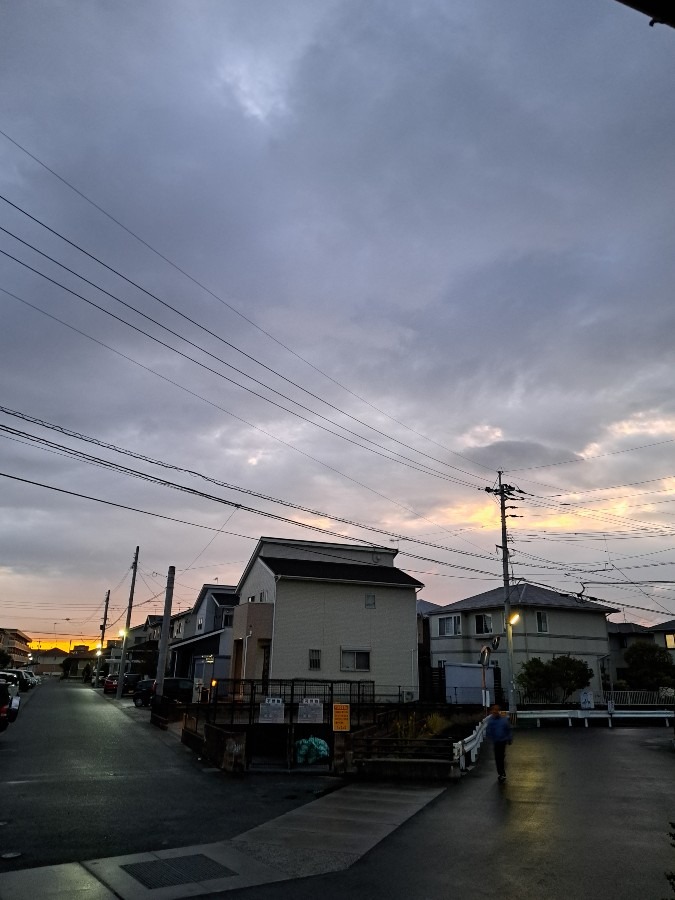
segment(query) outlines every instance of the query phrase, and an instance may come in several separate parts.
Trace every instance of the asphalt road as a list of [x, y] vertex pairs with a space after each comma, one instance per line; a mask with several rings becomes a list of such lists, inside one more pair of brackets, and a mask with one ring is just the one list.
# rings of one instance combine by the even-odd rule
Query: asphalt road
[[[320, 793], [335, 786], [337, 780], [321, 775], [258, 774], [238, 780], [204, 764], [175, 737], [149, 725], [149, 709], [136, 710], [128, 697], [118, 702], [81, 683], [50, 679], [23, 696], [19, 719], [0, 736], [0, 872], [227, 839], [316, 798]], [[10, 853], [19, 853], [18, 857], [1, 858]]]
[[[675, 759], [671, 730], [662, 727], [558, 727], [518, 730], [508, 754], [508, 782], [498, 785], [488, 747], [474, 770], [426, 806], [345, 871], [212, 895], [238, 900], [340, 900], [399, 900], [665, 900], [670, 891], [663, 872], [675, 868], [675, 852], [668, 837], [669, 823], [675, 820]], [[295, 808], [336, 784], [326, 776], [250, 775], [238, 780], [205, 766], [173, 737], [150, 726], [148, 710], [135, 710], [128, 699], [119, 704], [80, 684], [53, 681], [32, 692], [18, 720], [0, 739], [0, 855], [14, 850], [22, 856], [0, 861], [0, 871], [211, 842], [232, 837]]]
[[669, 822], [675, 821], [675, 753], [672, 747], [672, 730], [664, 728], [570, 728], [558, 727], [518, 731], [508, 754], [508, 782], [499, 786], [488, 747], [484, 747], [479, 765], [458, 784], [451, 787], [344, 872], [207, 896], [246, 900], [339, 900], [349, 897], [358, 900], [604, 900], [665, 900], [671, 893], [663, 872], [675, 869], [675, 851], [668, 838]]

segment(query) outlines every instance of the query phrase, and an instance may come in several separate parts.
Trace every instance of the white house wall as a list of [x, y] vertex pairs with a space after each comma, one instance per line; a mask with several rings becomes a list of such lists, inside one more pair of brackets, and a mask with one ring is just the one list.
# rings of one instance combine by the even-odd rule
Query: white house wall
[[[316, 583], [281, 579], [277, 586], [271, 673], [273, 678], [316, 678], [334, 680], [375, 680], [376, 688], [412, 691], [417, 697], [417, 668], [416, 597], [412, 588], [378, 587], [332, 583]], [[370, 671], [345, 671], [341, 669], [341, 649], [350, 650], [366, 650], [370, 652]], [[321, 670], [309, 670], [309, 649], [321, 650]], [[375, 609], [366, 608], [366, 594], [375, 594]]]

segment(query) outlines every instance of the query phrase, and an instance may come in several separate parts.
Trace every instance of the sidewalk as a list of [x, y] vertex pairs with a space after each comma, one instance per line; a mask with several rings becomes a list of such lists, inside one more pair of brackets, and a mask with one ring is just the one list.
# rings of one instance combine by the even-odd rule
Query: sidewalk
[[343, 788], [228, 841], [65, 865], [15, 871], [0, 876], [0, 900], [136, 900], [175, 900], [212, 892], [222, 892], [345, 870], [442, 792], [443, 788], [424, 788], [358, 784]]

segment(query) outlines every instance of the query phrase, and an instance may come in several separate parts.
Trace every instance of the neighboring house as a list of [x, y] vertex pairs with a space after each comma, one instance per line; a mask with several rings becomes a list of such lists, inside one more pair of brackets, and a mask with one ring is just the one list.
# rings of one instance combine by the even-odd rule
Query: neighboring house
[[32, 651], [33, 659], [32, 664], [34, 672], [39, 675], [58, 676], [60, 677], [63, 673], [62, 662], [68, 655], [66, 652], [56, 647], [49, 649]]
[[242, 601], [234, 612], [234, 643], [231, 677], [237, 679], [312, 679], [334, 681], [374, 681], [376, 695], [403, 694], [410, 700], [418, 697], [416, 593], [423, 585], [392, 564], [398, 551], [391, 548], [262, 537], [248, 563], [236, 590]]
[[16, 667], [23, 667], [27, 666], [29, 656], [31, 652], [30, 645], [32, 639], [18, 629], [6, 628], [0, 628], [0, 649], [9, 654], [12, 660], [11, 668]]
[[649, 627], [647, 630], [653, 637], [656, 644], [669, 650], [674, 663], [675, 663], [675, 618], [663, 623]]
[[85, 645], [78, 645], [69, 653], [64, 656], [61, 667], [64, 675], [70, 679], [79, 679], [87, 676], [91, 677], [96, 668], [97, 661], [96, 650], [91, 650]]
[[626, 650], [638, 642], [644, 642], [655, 643], [655, 637], [647, 627], [634, 623], [608, 621], [607, 625], [609, 642], [609, 667], [606, 666], [604, 659], [601, 665], [605, 686], [608, 687], [611, 679], [611, 684], [625, 680], [627, 666], [624, 655]]
[[[126, 670], [136, 672], [152, 678], [156, 674], [159, 644], [163, 619], [163, 615], [148, 615], [144, 623], [130, 628], [127, 638], [126, 647]], [[119, 672], [119, 664], [115, 672]]]
[[192, 608], [172, 615], [170, 624], [169, 641], [172, 642], [182, 640], [187, 636], [187, 629], [190, 623], [192, 612]]
[[233, 613], [240, 601], [235, 586], [215, 584], [204, 584], [193, 608], [172, 618], [174, 639], [170, 642], [171, 661], [168, 669], [175, 675], [193, 679], [197, 685], [208, 687], [211, 680], [227, 678], [230, 672], [233, 640]]
[[[601, 691], [601, 663], [609, 654], [607, 616], [618, 611], [612, 607], [525, 583], [512, 586], [510, 600], [512, 613], [519, 613], [520, 618], [513, 627], [513, 646], [514, 672], [516, 677], [523, 663], [537, 656], [545, 662], [556, 656], [568, 654], [586, 662], [595, 674], [591, 682], [592, 690]], [[504, 615], [504, 589], [500, 587], [446, 606], [429, 614], [432, 667], [449, 663], [478, 663], [482, 646], [491, 645], [493, 637], [501, 637], [499, 648], [491, 652], [491, 663], [506, 672], [508, 668]], [[506, 689], [505, 678], [502, 685]]]

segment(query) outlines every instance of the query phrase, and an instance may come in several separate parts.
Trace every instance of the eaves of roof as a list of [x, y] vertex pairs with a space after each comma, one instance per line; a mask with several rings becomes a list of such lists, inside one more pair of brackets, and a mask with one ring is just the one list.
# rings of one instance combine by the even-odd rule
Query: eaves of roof
[[223, 628], [217, 630], [211, 631], [201, 635], [195, 636], [178, 641], [171, 642], [169, 646], [171, 650], [178, 649], [191, 644], [222, 634], [226, 630]]
[[646, 630], [650, 632], [675, 632], [675, 619], [674, 619], [649, 627]]
[[421, 588], [423, 584], [398, 568], [389, 566], [331, 563], [322, 561], [285, 558], [261, 557], [260, 560], [276, 578], [320, 582], [363, 584], [377, 586]]

